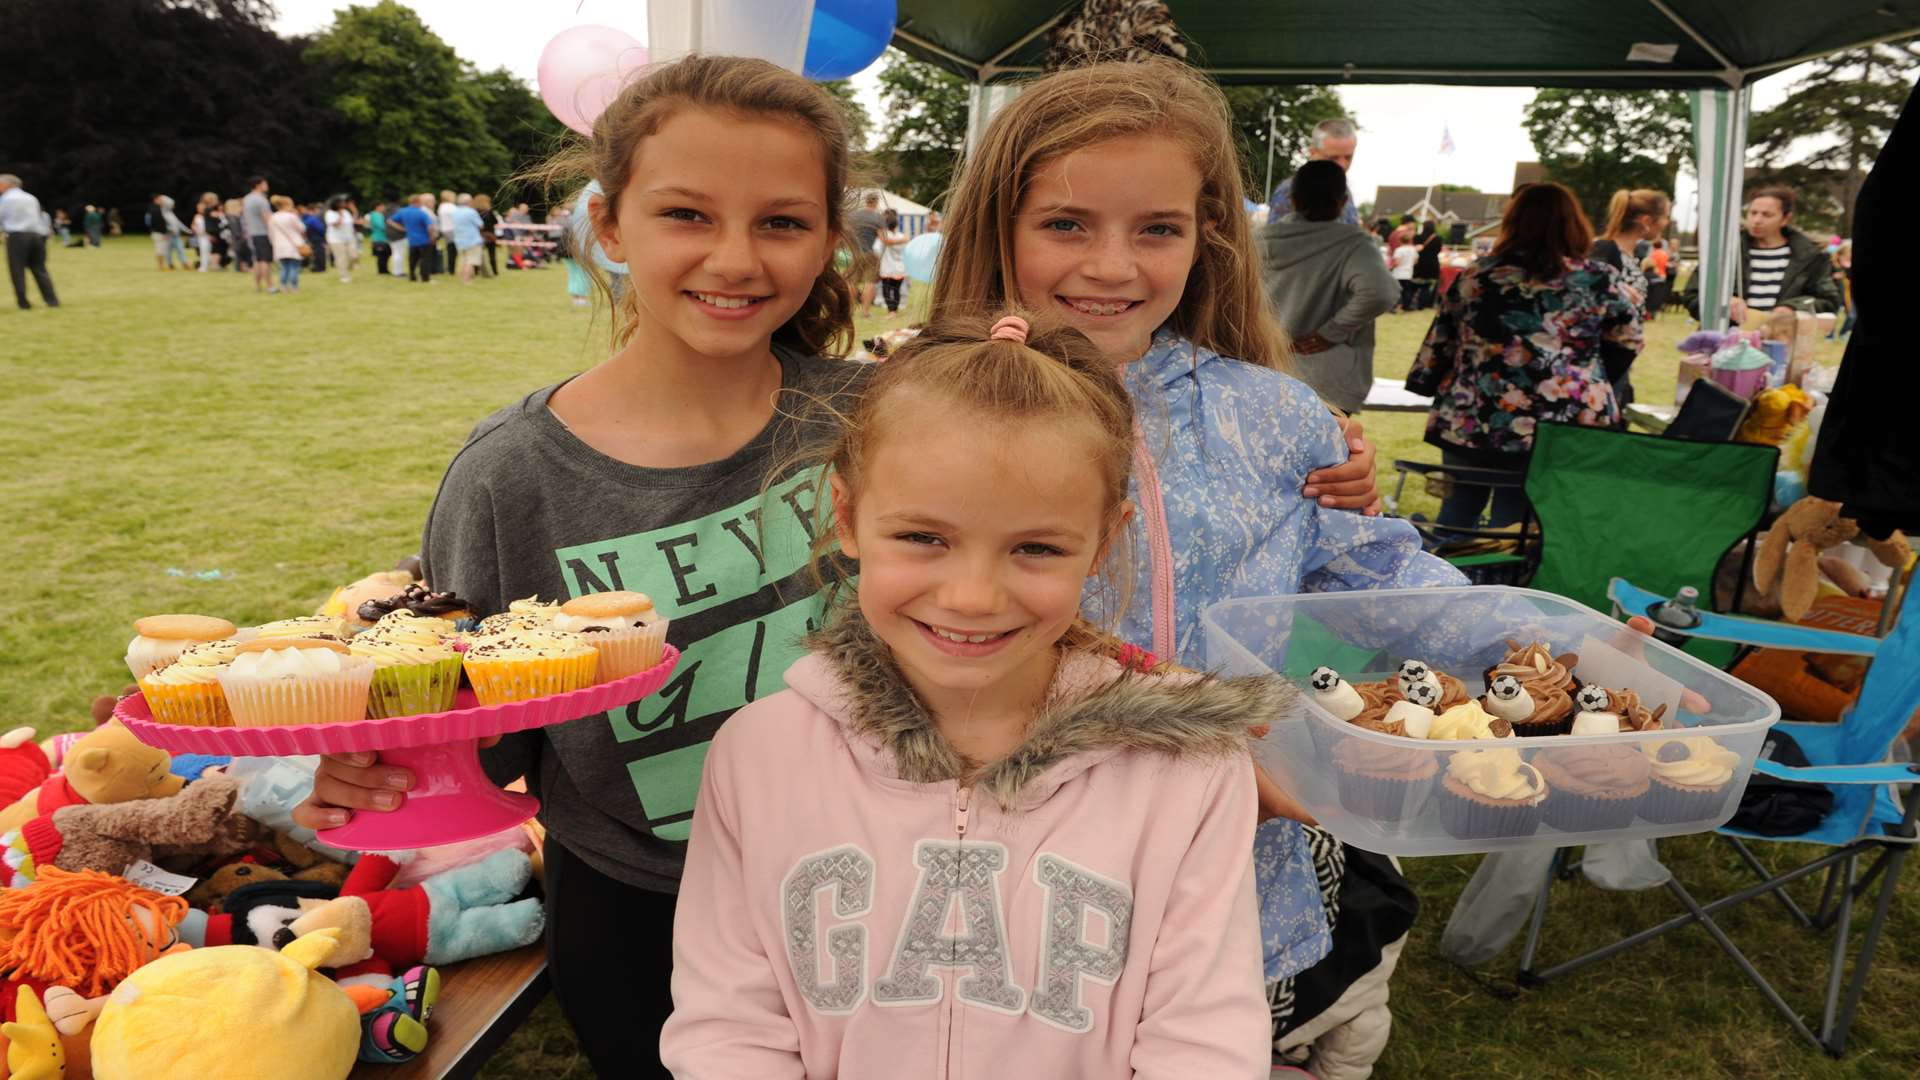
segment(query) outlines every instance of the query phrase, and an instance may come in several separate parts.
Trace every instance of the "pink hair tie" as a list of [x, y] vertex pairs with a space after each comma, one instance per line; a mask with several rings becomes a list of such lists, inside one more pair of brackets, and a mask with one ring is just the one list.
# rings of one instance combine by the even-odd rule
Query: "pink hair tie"
[[1026, 343], [1029, 327], [1025, 319], [1015, 315], [1009, 315], [998, 320], [990, 330], [989, 340], [1004, 340], [1024, 345]]

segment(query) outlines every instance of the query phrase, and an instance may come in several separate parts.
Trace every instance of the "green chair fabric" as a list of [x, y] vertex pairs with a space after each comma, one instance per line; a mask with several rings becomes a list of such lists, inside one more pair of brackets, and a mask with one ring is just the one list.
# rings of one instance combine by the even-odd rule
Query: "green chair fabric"
[[[1715, 567], [1729, 548], [1756, 528], [1769, 506], [1778, 459], [1777, 448], [1740, 443], [1703, 443], [1566, 424], [1542, 424], [1537, 431], [1524, 487], [1540, 521], [1543, 534], [1539, 565], [1529, 587], [1562, 595], [1601, 611], [1609, 610], [1608, 581], [1617, 575], [1666, 596], [1690, 585], [1710, 599]], [[1718, 642], [1694, 642], [1687, 651], [1719, 666], [1731, 660], [1734, 647]]]

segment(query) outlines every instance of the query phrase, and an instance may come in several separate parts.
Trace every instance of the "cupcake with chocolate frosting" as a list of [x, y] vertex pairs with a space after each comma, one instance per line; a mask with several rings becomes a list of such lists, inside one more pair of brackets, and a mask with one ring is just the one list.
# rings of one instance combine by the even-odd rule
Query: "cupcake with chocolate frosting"
[[1635, 748], [1617, 745], [1568, 746], [1541, 752], [1534, 761], [1550, 790], [1543, 817], [1549, 825], [1568, 832], [1624, 828], [1631, 823], [1649, 790], [1651, 771], [1646, 757]]
[[1510, 721], [1517, 736], [1526, 737], [1566, 734], [1571, 728], [1575, 712], [1572, 696], [1580, 685], [1571, 670], [1578, 662], [1578, 654], [1568, 653], [1555, 658], [1544, 643], [1534, 642], [1523, 646], [1509, 640], [1510, 651], [1505, 660], [1487, 669], [1484, 679], [1490, 688], [1503, 676], [1518, 680], [1533, 706], [1531, 711], [1522, 716], [1503, 708], [1503, 703], [1490, 697], [1487, 702], [1488, 709]]

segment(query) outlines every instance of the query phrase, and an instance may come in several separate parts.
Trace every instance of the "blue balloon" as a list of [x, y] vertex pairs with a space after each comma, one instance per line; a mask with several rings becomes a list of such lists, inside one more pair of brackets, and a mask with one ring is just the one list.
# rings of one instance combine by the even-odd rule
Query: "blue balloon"
[[868, 67], [883, 53], [890, 40], [897, 12], [896, 0], [815, 0], [802, 69], [806, 77], [819, 82], [849, 77]]
[[943, 233], [931, 232], [914, 237], [903, 248], [902, 257], [908, 277], [915, 281], [925, 283], [932, 281], [942, 241]]
[[588, 203], [591, 195], [603, 193], [601, 187], [595, 179], [579, 192], [572, 210], [570, 225], [573, 235], [569, 238], [571, 251], [589, 250], [595, 263], [605, 272], [620, 275], [628, 273], [627, 264], [612, 261], [603, 250], [593, 232]]

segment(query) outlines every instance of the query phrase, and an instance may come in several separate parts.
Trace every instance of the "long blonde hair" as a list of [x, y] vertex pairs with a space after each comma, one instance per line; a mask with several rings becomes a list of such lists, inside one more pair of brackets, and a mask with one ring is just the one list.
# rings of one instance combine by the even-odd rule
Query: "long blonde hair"
[[[853, 246], [845, 225], [846, 194], [855, 172], [844, 113], [834, 99], [813, 82], [764, 60], [723, 56], [690, 56], [672, 63], [653, 67], [627, 84], [594, 122], [592, 139], [570, 138], [557, 153], [516, 178], [549, 190], [562, 186], [576, 192], [587, 180], [597, 181], [605, 197], [598, 203], [605, 220], [590, 222], [596, 228], [616, 222], [618, 197], [630, 180], [640, 144], [678, 110], [689, 106], [785, 119], [797, 123], [818, 139], [825, 168], [828, 229], [844, 247]], [[774, 339], [813, 355], [843, 356], [853, 342], [852, 293], [844, 278], [830, 265], [820, 273], [800, 310], [775, 332]], [[613, 339], [616, 349], [630, 338], [639, 315], [637, 299], [629, 288], [615, 305], [609, 276], [590, 257], [576, 257], [614, 311]]]
[[1012, 237], [1020, 201], [1039, 169], [1061, 156], [1123, 136], [1164, 135], [1183, 145], [1201, 175], [1196, 260], [1181, 300], [1167, 324], [1184, 338], [1224, 356], [1284, 371], [1290, 366], [1287, 338], [1270, 311], [1253, 250], [1242, 179], [1224, 97], [1212, 83], [1182, 63], [1164, 57], [1134, 61], [1101, 63], [1050, 74], [1032, 82], [994, 118], [965, 164], [951, 195], [931, 300], [935, 311], [996, 311], [1017, 302]]
[[1644, 219], [1668, 217], [1671, 201], [1665, 193], [1650, 189], [1619, 189], [1614, 192], [1610, 199], [1602, 235], [1608, 237], [1617, 236], [1629, 225]]
[[[1119, 594], [1119, 601], [1106, 606], [1116, 614], [1124, 609], [1125, 575], [1112, 572], [1127, 498], [1133, 445], [1133, 407], [1112, 362], [1080, 332], [1055, 320], [1032, 320], [1024, 343], [990, 337], [993, 321], [983, 316], [963, 314], [939, 317], [876, 371], [831, 440], [810, 455], [819, 470], [815, 488], [810, 569], [830, 617], [844, 613], [843, 602], [857, 590], [854, 568], [838, 556], [830, 485], [837, 476], [846, 491], [848, 511], [857, 503], [873, 455], [898, 423], [903, 398], [932, 397], [956, 415], [1032, 428], [1043, 423], [1068, 424], [1091, 435], [1094, 448], [1088, 463], [1100, 481], [1103, 521], [1102, 545], [1109, 565], [1100, 576], [1107, 588]], [[1118, 656], [1119, 642], [1079, 619], [1061, 644]]]

